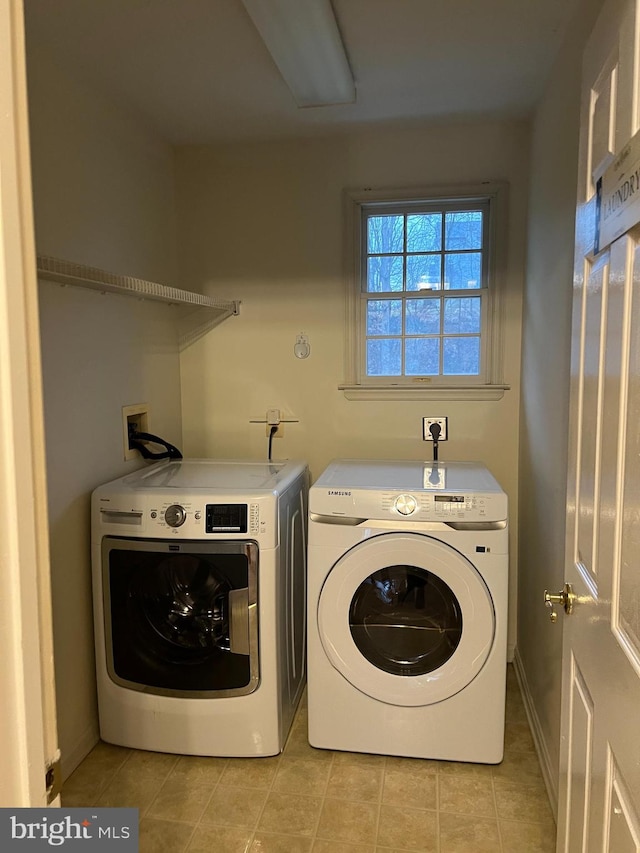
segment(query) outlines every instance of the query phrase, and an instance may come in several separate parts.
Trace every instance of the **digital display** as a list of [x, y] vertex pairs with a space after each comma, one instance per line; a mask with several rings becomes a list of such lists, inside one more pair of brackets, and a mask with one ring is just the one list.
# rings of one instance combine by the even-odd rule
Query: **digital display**
[[465, 503], [465, 497], [458, 495], [459, 496], [451, 495], [435, 495], [434, 498], [436, 502], [459, 503]]
[[208, 533], [225, 532], [234, 532], [243, 533], [247, 532], [247, 506], [244, 504], [208, 504], [206, 507], [206, 521], [205, 530]]

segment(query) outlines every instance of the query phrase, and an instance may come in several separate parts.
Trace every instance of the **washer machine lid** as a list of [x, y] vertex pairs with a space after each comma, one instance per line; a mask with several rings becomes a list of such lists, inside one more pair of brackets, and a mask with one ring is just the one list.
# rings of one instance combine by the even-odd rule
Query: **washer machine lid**
[[501, 487], [486, 467], [480, 462], [454, 462], [444, 461], [436, 463], [419, 460], [366, 460], [336, 459], [330, 463], [313, 485], [317, 487], [359, 489], [368, 490], [427, 491], [440, 490], [441, 486], [432, 484], [430, 478], [434, 469], [440, 471], [447, 490], [466, 494], [479, 493], [502, 493]]
[[173, 488], [181, 490], [199, 489], [228, 491], [233, 490], [248, 492], [275, 490], [304, 468], [304, 463], [282, 462], [268, 462], [244, 460], [196, 459], [184, 459], [161, 463], [127, 476], [122, 480], [128, 487], [135, 490], [144, 490]]
[[495, 613], [489, 590], [475, 567], [458, 551], [434, 538], [420, 534], [389, 533], [373, 537], [357, 545], [341, 557], [328, 574], [321, 591], [318, 606], [318, 627], [323, 648], [333, 666], [356, 688], [372, 698], [391, 705], [418, 706], [434, 704], [455, 695], [478, 675], [490, 654], [495, 634]]

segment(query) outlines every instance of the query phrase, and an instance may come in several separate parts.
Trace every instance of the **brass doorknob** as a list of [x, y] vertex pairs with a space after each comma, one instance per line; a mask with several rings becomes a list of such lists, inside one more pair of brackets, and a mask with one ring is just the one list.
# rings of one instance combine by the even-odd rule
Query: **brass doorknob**
[[574, 601], [576, 597], [569, 583], [565, 583], [563, 588], [558, 594], [549, 593], [546, 589], [544, 592], [544, 604], [550, 611], [549, 615], [551, 621], [555, 623], [557, 620], [557, 614], [554, 609], [554, 605], [561, 605], [567, 615], [572, 614]]

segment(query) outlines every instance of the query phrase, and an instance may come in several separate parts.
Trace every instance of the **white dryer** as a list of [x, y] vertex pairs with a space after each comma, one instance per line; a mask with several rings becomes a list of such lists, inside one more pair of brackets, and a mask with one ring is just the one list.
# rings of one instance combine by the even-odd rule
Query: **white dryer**
[[310, 489], [309, 502], [308, 603], [308, 691], [310, 744], [318, 748], [459, 761], [497, 763], [503, 759], [505, 698], [508, 571], [508, 530], [507, 497], [486, 467], [476, 463], [334, 460]]
[[101, 736], [105, 741], [135, 748], [185, 754], [224, 756], [275, 755], [282, 750], [305, 679], [306, 534], [308, 475], [306, 463], [187, 459], [160, 463], [96, 488], [92, 500], [92, 556], [98, 699]]

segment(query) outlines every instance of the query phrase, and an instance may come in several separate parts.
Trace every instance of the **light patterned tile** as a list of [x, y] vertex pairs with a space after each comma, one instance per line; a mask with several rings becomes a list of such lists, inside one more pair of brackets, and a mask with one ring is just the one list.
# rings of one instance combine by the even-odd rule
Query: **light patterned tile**
[[512, 664], [508, 664], [506, 671], [506, 683], [508, 691], [515, 691], [520, 696], [520, 689], [516, 673], [515, 668]]
[[195, 832], [187, 849], [188, 853], [248, 853], [251, 843], [253, 832], [245, 829], [215, 826], [209, 826], [201, 825], [196, 828]]
[[258, 824], [258, 830], [265, 832], [310, 836], [314, 834], [322, 805], [322, 798], [316, 798], [271, 792], [268, 797]]
[[522, 784], [529, 784], [534, 785], [542, 783], [542, 776], [536, 752], [512, 752], [504, 756], [503, 762], [497, 765], [493, 765], [492, 774], [494, 779], [512, 782]]
[[378, 802], [382, 786], [383, 774], [383, 765], [374, 766], [361, 762], [334, 761], [329, 778], [326, 794], [330, 798], [372, 802]]
[[307, 760], [295, 757], [282, 756], [273, 785], [273, 791], [286, 792], [311, 796], [324, 796], [325, 791], [331, 768], [331, 763], [326, 761]]
[[497, 821], [475, 817], [442, 813], [440, 817], [440, 853], [494, 853], [500, 849], [500, 839]]
[[438, 773], [441, 774], [461, 776], [483, 776], [490, 779], [492, 775], [492, 769], [495, 765], [467, 762], [458, 762], [440, 761], [438, 764]]
[[437, 805], [437, 777], [430, 768], [421, 766], [419, 762], [403, 764], [399, 763], [387, 764], [384, 774], [384, 783], [382, 797], [382, 802], [389, 805], [404, 805], [411, 808], [436, 809]]
[[372, 845], [363, 845], [332, 841], [321, 839], [316, 839], [312, 848], [312, 853], [375, 853], [376, 849], [382, 848], [376, 848]]
[[95, 804], [98, 797], [129, 756], [131, 750], [105, 743], [101, 741], [93, 749], [65, 782], [63, 786], [63, 802], [71, 807], [71, 800], [84, 800], [83, 805]]
[[308, 707], [306, 703], [303, 706], [302, 701], [300, 705], [299, 705], [293, 720], [293, 726], [300, 727], [306, 730], [308, 729]]
[[556, 846], [556, 829], [553, 820], [542, 823], [525, 823], [501, 820], [499, 824], [502, 844], [503, 853], [554, 853]]
[[373, 843], [375, 839], [378, 811], [378, 806], [374, 804], [339, 800], [328, 798], [324, 800], [316, 835], [320, 838], [327, 840], [357, 843]]
[[84, 808], [96, 806], [99, 798], [99, 794], [95, 795], [90, 794], [87, 792], [79, 791], [75, 793], [70, 793], [64, 790], [61, 792], [61, 803], [64, 808]]
[[280, 760], [280, 756], [264, 758], [248, 758], [230, 759], [221, 776], [221, 783], [232, 787], [255, 788], [270, 788], [277, 772]]
[[334, 765], [345, 765], [372, 768], [384, 768], [388, 759], [385, 755], [354, 752], [336, 751], [333, 755], [333, 759]]
[[140, 853], [182, 853], [186, 850], [195, 828], [194, 825], [163, 820], [145, 819], [140, 822], [140, 840], [139, 849]]
[[283, 753], [285, 757], [295, 757], [310, 760], [331, 761], [333, 757], [333, 752], [329, 750], [317, 749], [311, 746], [308, 741], [308, 737], [306, 728], [300, 727], [294, 727], [290, 733]]
[[197, 823], [202, 815], [211, 795], [211, 790], [205, 786], [198, 786], [175, 781], [170, 777], [160, 790], [147, 811], [146, 817], [191, 823]]
[[542, 784], [531, 786], [525, 786], [496, 779], [494, 783], [498, 818], [504, 820], [511, 820], [529, 822], [544, 822], [552, 819], [552, 813], [546, 790]]
[[309, 853], [312, 849], [313, 839], [300, 836], [295, 836], [260, 832], [256, 832], [253, 842], [250, 848], [250, 853]]
[[535, 752], [535, 746], [529, 725], [525, 722], [507, 722], [505, 726], [505, 752], [509, 753], [513, 751], [518, 752]]
[[383, 805], [381, 809], [377, 838], [377, 846], [398, 848], [415, 851], [425, 851], [425, 853], [437, 853], [437, 812]]
[[524, 705], [520, 692], [515, 690], [513, 691], [508, 691], [506, 697], [505, 716], [506, 722], [526, 723], [528, 722]]
[[433, 775], [438, 773], [440, 767], [446, 762], [426, 759], [420, 759], [394, 756], [394, 757], [386, 757], [385, 770], [398, 770], [408, 772], [416, 776], [420, 776], [429, 774]]
[[138, 808], [141, 817], [144, 815], [159, 791], [164, 781], [163, 777], [154, 780], [150, 777], [137, 775], [133, 773], [123, 774], [122, 770], [117, 772], [111, 782], [100, 796], [97, 803], [98, 807], [119, 807]]
[[128, 758], [121, 768], [120, 772], [132, 776], [134, 775], [140, 778], [145, 777], [151, 777], [155, 779], [162, 776], [162, 780], [167, 777], [170, 771], [174, 768], [178, 761], [177, 755], [146, 751], [135, 750], [131, 750]]
[[245, 829], [254, 829], [267, 797], [267, 791], [258, 789], [229, 788], [219, 785], [215, 790], [201, 818], [201, 823], [225, 826], [233, 826]]
[[203, 785], [213, 788], [220, 778], [229, 760], [225, 758], [190, 756], [180, 756], [170, 772], [168, 779], [186, 784]]
[[439, 811], [490, 818], [496, 819], [496, 812], [492, 780], [483, 776], [448, 776], [444, 774], [439, 777]]

